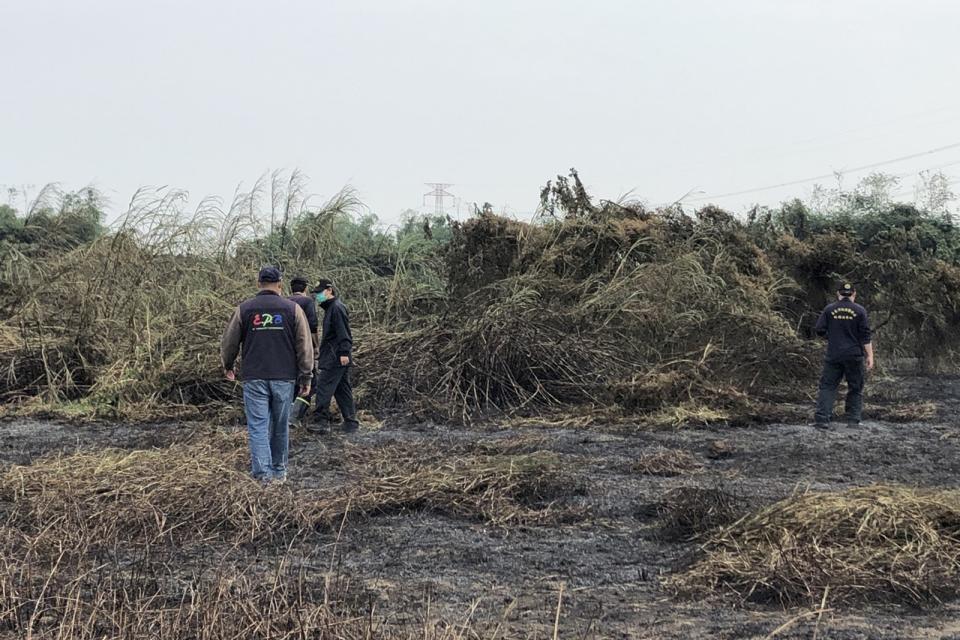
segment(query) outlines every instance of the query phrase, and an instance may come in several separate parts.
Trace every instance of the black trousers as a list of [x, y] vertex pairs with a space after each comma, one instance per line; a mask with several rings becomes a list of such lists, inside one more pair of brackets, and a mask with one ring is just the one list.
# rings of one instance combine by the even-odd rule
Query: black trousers
[[846, 380], [848, 389], [845, 401], [845, 417], [847, 421], [857, 422], [861, 421], [862, 405], [862, 396], [865, 380], [864, 359], [861, 357], [837, 361], [825, 361], [820, 381], [815, 418], [818, 423], [825, 423], [831, 420], [838, 388], [841, 380]]
[[350, 366], [334, 366], [329, 368], [317, 370], [314, 379], [314, 392], [316, 396], [316, 417], [321, 418], [330, 418], [329, 407], [331, 399], [335, 398], [345, 424], [352, 423], [358, 423], [349, 374]]

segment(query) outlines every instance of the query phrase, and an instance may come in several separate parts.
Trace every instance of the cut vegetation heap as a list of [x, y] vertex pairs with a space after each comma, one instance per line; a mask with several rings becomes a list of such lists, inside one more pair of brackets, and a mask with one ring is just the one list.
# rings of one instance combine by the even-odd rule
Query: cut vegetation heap
[[[938, 366], [957, 352], [960, 337], [947, 329], [960, 319], [960, 235], [948, 218], [898, 205], [868, 206], [852, 198], [836, 213], [814, 213], [797, 202], [774, 211], [757, 211], [745, 222], [711, 206], [689, 215], [677, 207], [653, 211], [633, 202], [592, 201], [575, 172], [544, 187], [540, 218], [530, 223], [508, 220], [485, 209], [463, 224], [440, 218], [411, 218], [395, 233], [380, 232], [349, 190], [318, 207], [309, 204], [302, 175], [259, 182], [251, 192], [238, 195], [226, 210], [210, 199], [192, 213], [184, 212], [184, 193], [143, 191], [136, 196], [126, 217], [111, 231], [99, 230], [99, 201], [92, 190], [80, 199], [48, 191], [0, 242], [3, 285], [0, 289], [0, 400], [15, 410], [68, 410], [80, 415], [158, 417], [238, 407], [238, 387], [222, 380], [216, 343], [233, 306], [251, 292], [257, 267], [268, 262], [309, 277], [333, 276], [356, 325], [357, 404], [372, 412], [401, 411], [439, 419], [469, 420], [489, 412], [535, 415], [603, 412], [607, 417], [628, 414], [668, 424], [775, 418], [782, 400], [804, 400], [815, 379], [819, 345], [809, 339], [809, 328], [837, 277], [854, 279], [873, 310], [879, 338], [892, 331], [898, 338], [882, 348], [920, 357], [923, 366]], [[54, 241], [68, 232], [76, 234], [70, 242]]]

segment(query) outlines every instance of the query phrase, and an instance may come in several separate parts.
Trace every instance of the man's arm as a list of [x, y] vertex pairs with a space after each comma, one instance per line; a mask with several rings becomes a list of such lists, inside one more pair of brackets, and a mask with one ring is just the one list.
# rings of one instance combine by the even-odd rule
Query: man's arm
[[230, 320], [223, 334], [221, 341], [221, 359], [224, 371], [228, 379], [235, 379], [233, 369], [235, 361], [239, 353], [242, 336], [242, 328], [239, 308], [237, 308]]
[[334, 332], [338, 339], [335, 346], [337, 356], [339, 356], [341, 365], [345, 366], [349, 364], [351, 359], [352, 345], [352, 336], [349, 325], [349, 320], [345, 311], [339, 309], [335, 316], [331, 319], [334, 326]]
[[319, 325], [315, 302], [311, 299], [310, 303], [305, 310], [310, 332], [317, 335]]
[[298, 381], [300, 388], [300, 395], [305, 395], [309, 392], [312, 379], [314, 348], [306, 315], [299, 305], [295, 305], [295, 343], [298, 371]]
[[874, 351], [872, 341], [872, 330], [869, 323], [867, 312], [864, 310], [859, 320], [859, 327], [858, 327], [866, 358], [866, 366], [867, 370], [871, 370], [874, 366]]
[[310, 304], [303, 307], [311, 336], [311, 340], [313, 345], [314, 355], [314, 361], [319, 357], [319, 325], [315, 301], [311, 297]]
[[821, 313], [816, 322], [814, 328], [815, 332], [818, 336], [823, 337], [827, 335], [827, 313], [825, 308]]

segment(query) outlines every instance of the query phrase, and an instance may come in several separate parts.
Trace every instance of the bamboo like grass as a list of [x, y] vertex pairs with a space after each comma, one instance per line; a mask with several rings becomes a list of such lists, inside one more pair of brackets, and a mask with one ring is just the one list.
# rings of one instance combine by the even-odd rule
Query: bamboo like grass
[[29, 276], [15, 282], [28, 299], [0, 333], [18, 332], [16, 343], [0, 342], [0, 392], [7, 401], [40, 396], [47, 405], [80, 400], [100, 417], [156, 418], [223, 411], [238, 403], [238, 388], [222, 380], [217, 341], [234, 306], [253, 291], [255, 270], [268, 261], [311, 277], [334, 276], [354, 317], [358, 396], [366, 410], [393, 410], [462, 422], [494, 412], [523, 416], [604, 406], [611, 416], [632, 412], [649, 414], [659, 421], [719, 421], [750, 411], [772, 387], [795, 389], [798, 378], [811, 375], [815, 356], [773, 307], [785, 285], [745, 235], [711, 223], [680, 225], [667, 213], [652, 213], [630, 202], [577, 207], [582, 214], [543, 224], [520, 223], [486, 215], [454, 227], [454, 239], [441, 255], [425, 236], [408, 235], [395, 241], [375, 233], [351, 245], [342, 237], [346, 228], [362, 235], [361, 205], [348, 188], [318, 207], [310, 204], [302, 175], [262, 179], [226, 206], [213, 198], [188, 211], [184, 192], [144, 189], [133, 198], [128, 214], [107, 234], [91, 244], [44, 258], [44, 280]]

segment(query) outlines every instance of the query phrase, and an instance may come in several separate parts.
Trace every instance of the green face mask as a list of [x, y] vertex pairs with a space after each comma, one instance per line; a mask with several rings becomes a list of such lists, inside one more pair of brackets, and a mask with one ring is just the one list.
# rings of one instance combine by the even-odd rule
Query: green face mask
[[327, 297], [325, 292], [321, 292], [317, 294], [316, 294], [315, 298], [318, 303], [322, 303], [326, 301]]

